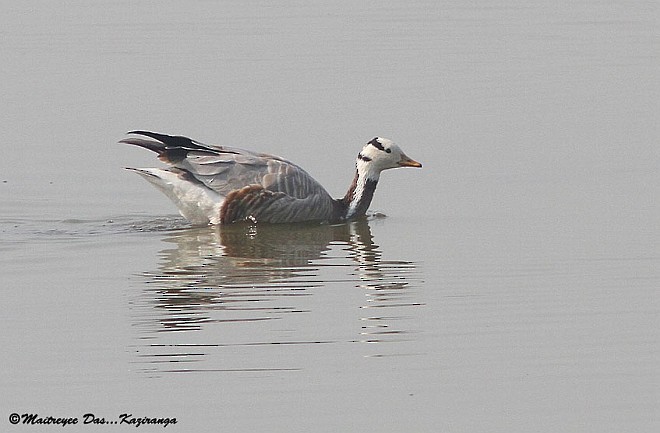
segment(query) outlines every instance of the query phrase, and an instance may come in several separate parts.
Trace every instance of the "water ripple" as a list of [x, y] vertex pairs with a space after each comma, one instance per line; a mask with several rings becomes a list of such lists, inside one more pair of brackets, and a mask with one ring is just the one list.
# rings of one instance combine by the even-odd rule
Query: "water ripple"
[[[416, 331], [411, 328], [412, 315], [405, 310], [422, 306], [418, 290], [421, 280], [415, 263], [402, 260], [382, 260], [382, 251], [374, 241], [368, 221], [339, 225], [300, 225], [296, 226], [240, 225], [219, 228], [207, 227], [168, 231], [163, 239], [166, 246], [160, 251], [158, 268], [141, 273], [142, 289], [131, 302], [134, 327], [139, 335], [136, 347], [138, 363], [147, 365], [143, 370], [149, 374], [198, 371], [245, 371], [300, 370], [300, 363], [281, 352], [287, 347], [312, 347], [321, 344], [396, 343], [414, 340]], [[333, 310], [337, 309], [355, 311], [355, 325], [345, 330], [346, 324]], [[402, 349], [388, 352], [370, 350], [366, 357], [399, 356], [409, 354]], [[285, 365], [279, 365], [268, 355], [275, 347], [278, 352], [277, 358]], [[196, 366], [184, 369], [172, 368], [170, 363], [183, 363]], [[255, 366], [245, 360], [260, 361]], [[374, 311], [389, 311], [385, 315]]]

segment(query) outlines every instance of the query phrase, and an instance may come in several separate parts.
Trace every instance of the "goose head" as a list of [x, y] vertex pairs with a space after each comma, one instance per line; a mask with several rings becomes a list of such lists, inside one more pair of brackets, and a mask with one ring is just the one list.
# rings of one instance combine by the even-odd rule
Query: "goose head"
[[407, 156], [395, 143], [388, 139], [380, 137], [376, 137], [365, 145], [358, 155], [356, 162], [356, 174], [352, 184], [343, 199], [338, 200], [340, 212], [338, 220], [347, 220], [361, 216], [365, 214], [371, 202], [375, 190], [379, 180], [380, 174], [383, 170], [400, 167], [412, 167], [421, 168], [422, 164]]
[[358, 155], [357, 160], [357, 168], [359, 173], [365, 177], [375, 180], [379, 178], [380, 172], [387, 169], [402, 167], [410, 167], [421, 168], [422, 164], [407, 156], [393, 141], [382, 137], [375, 137], [365, 145]]

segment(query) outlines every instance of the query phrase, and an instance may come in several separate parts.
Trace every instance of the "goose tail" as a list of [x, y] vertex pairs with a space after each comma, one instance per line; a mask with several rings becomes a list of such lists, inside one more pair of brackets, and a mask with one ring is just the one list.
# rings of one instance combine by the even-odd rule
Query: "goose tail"
[[126, 167], [126, 169], [138, 174], [153, 185], [175, 203], [181, 215], [195, 225], [219, 224], [220, 209], [225, 197], [197, 182], [192, 182], [185, 171], [174, 168], [167, 169], [151, 168], [138, 168]]

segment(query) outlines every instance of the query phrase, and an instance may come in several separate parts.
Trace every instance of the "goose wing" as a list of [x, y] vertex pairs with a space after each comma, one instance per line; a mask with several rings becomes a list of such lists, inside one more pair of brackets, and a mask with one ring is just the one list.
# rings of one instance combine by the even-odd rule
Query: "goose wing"
[[324, 188], [304, 170], [295, 164], [277, 156], [231, 147], [206, 145], [186, 137], [168, 135], [144, 131], [133, 131], [128, 133], [150, 138], [127, 138], [121, 142], [143, 147], [156, 152], [161, 160], [175, 168], [174, 170], [187, 180], [198, 183], [225, 197], [220, 212], [220, 223], [229, 223], [252, 218], [262, 222], [296, 222], [312, 220], [332, 220], [334, 211], [334, 201]]

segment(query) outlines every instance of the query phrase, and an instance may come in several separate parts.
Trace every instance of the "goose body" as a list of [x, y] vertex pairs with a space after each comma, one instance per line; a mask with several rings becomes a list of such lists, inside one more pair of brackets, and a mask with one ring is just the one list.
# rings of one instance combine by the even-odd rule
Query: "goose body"
[[156, 152], [160, 160], [168, 164], [169, 168], [127, 168], [139, 174], [159, 189], [175, 203], [181, 214], [193, 224], [228, 224], [241, 221], [276, 223], [292, 223], [310, 221], [334, 223], [355, 219], [365, 215], [372, 198], [382, 170], [399, 167], [421, 167], [421, 164], [407, 157], [396, 144], [385, 138], [377, 137], [368, 142], [357, 156], [356, 171], [352, 184], [344, 197], [334, 200], [328, 192], [301, 167], [280, 157], [232, 147], [206, 145], [186, 137], [168, 135], [145, 131], [131, 131], [133, 136], [120, 142], [145, 148]]

